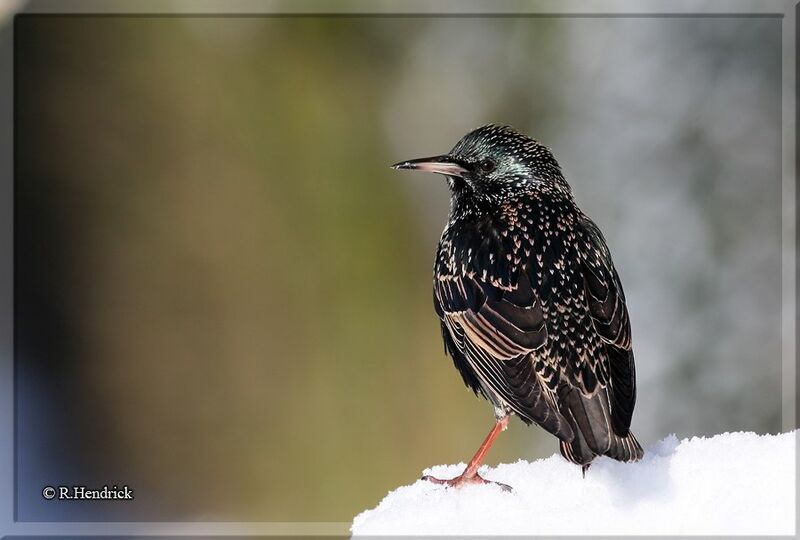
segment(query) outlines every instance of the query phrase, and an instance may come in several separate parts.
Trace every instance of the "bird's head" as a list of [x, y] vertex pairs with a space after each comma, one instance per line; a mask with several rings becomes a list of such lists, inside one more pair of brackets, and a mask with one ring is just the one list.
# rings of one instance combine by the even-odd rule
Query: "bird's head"
[[570, 194], [570, 189], [563, 177], [559, 165], [547, 147], [507, 126], [490, 124], [474, 130], [463, 137], [448, 154], [400, 162], [392, 166], [396, 169], [409, 169], [442, 174], [447, 178], [454, 201], [475, 203], [481, 206], [498, 204], [522, 194], [535, 192], [539, 190], [555, 190]]

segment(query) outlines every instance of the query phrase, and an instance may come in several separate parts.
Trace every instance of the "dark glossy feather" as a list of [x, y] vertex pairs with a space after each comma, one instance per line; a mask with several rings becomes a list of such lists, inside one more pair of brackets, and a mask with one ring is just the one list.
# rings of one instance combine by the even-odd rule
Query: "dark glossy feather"
[[608, 366], [606, 370], [610, 376], [608, 391], [614, 432], [621, 437], [628, 434], [636, 398], [635, 367], [631, 339], [630, 323], [623, 290], [604, 238], [598, 227], [588, 218], [584, 216], [580, 223], [584, 230], [586, 239], [582, 256], [585, 291], [595, 329], [604, 342], [604, 350]]
[[434, 300], [442, 325], [446, 348], [468, 387], [488, 398], [498, 408], [513, 411], [527, 422], [535, 422], [562, 439], [562, 453], [579, 463], [588, 463], [596, 455], [608, 455], [625, 461], [640, 458], [641, 449], [632, 436], [627, 440], [636, 392], [629, 320], [622, 287], [603, 238], [596, 226], [569, 202], [548, 200], [548, 206], [562, 209], [543, 218], [531, 208], [530, 213], [516, 211], [516, 216], [534, 225], [528, 234], [487, 235], [486, 228], [502, 229], [504, 223], [456, 224], [443, 235], [434, 279]]
[[[542, 314], [526, 276], [522, 277], [514, 291], [505, 291], [471, 277], [454, 276], [436, 280], [434, 298], [437, 311], [442, 317], [446, 348], [451, 355], [467, 386], [486, 397], [498, 407], [512, 410], [528, 423], [535, 422], [560, 438], [570, 439], [572, 435], [570, 426], [554, 406], [551, 389], [533, 367], [530, 353], [543, 345], [547, 338]], [[492, 289], [488, 296], [484, 289]]]

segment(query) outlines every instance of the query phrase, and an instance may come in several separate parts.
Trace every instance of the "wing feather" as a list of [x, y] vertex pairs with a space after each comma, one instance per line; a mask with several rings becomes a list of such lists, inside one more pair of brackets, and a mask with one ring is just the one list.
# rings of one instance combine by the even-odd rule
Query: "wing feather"
[[[580, 243], [582, 268], [585, 295], [594, 328], [604, 345], [604, 354], [601, 361], [609, 375], [609, 382], [607, 388], [612, 426], [618, 436], [627, 436], [629, 429], [636, 398], [635, 369], [631, 338], [630, 323], [623, 290], [604, 238], [598, 227], [587, 217], [583, 216], [581, 222], [584, 241]], [[589, 374], [584, 371], [584, 377]]]
[[547, 343], [547, 331], [542, 310], [525, 272], [520, 272], [517, 283], [509, 289], [502, 289], [468, 275], [444, 276], [435, 280], [435, 303], [450, 341], [455, 345], [454, 361], [461, 371], [466, 364], [472, 372], [465, 377], [465, 383], [471, 377], [478, 381], [483, 394], [518, 414], [525, 422], [535, 422], [564, 440], [571, 440], [573, 436], [569, 424], [556, 407], [553, 391], [534, 366], [533, 353]]

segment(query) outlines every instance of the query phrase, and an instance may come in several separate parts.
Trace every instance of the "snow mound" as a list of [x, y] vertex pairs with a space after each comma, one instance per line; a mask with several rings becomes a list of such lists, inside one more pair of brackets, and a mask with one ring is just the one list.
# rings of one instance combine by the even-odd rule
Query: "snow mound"
[[[673, 435], [647, 449], [643, 461], [626, 465], [603, 457], [596, 460], [583, 479], [578, 466], [568, 463], [559, 454], [533, 462], [521, 461], [492, 468], [483, 467], [480, 472], [486, 478], [511, 485], [515, 489], [509, 493], [492, 484], [467, 486], [455, 489], [422, 481], [391, 491], [376, 508], [356, 515], [351, 528], [353, 535], [468, 534], [498, 535], [567, 534], [595, 535], [622, 534], [779, 534], [790, 535], [795, 533], [795, 431], [772, 436], [741, 432], [721, 434], [710, 438], [693, 438], [680, 441]], [[446, 478], [457, 476], [465, 468], [463, 464], [432, 467], [423, 473]]]

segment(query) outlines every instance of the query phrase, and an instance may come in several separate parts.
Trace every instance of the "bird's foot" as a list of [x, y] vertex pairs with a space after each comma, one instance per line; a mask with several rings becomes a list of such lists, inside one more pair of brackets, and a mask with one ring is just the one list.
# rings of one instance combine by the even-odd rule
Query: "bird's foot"
[[422, 476], [422, 480], [428, 481], [433, 483], [456, 488], [471, 484], [494, 484], [500, 486], [505, 491], [511, 492], [512, 490], [511, 486], [498, 482], [486, 480], [477, 473], [473, 474], [475, 475], [467, 476], [463, 474], [457, 477], [450, 479], [441, 479], [428, 475]]

